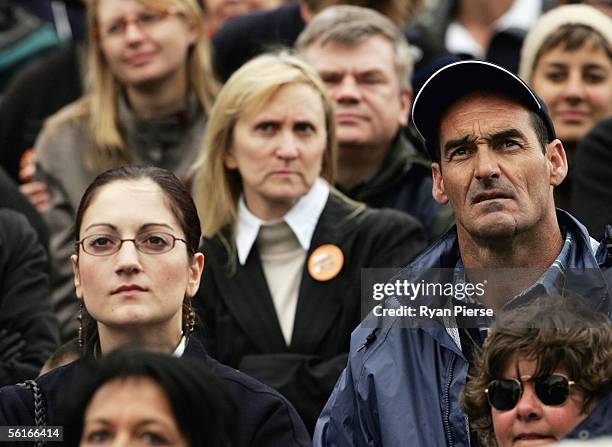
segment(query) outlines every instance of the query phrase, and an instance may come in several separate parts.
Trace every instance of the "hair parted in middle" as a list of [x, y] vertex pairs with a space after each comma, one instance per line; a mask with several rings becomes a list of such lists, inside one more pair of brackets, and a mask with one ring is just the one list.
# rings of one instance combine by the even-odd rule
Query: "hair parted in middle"
[[528, 304], [499, 314], [480, 352], [475, 357], [474, 366], [463, 392], [462, 399], [463, 407], [483, 445], [496, 447], [490, 406], [485, 391], [492, 380], [500, 379], [507, 362], [518, 362], [520, 356], [537, 362], [535, 377], [544, 376], [562, 369], [575, 384], [584, 397], [583, 413], [588, 411], [596, 401], [612, 392], [612, 327], [605, 314], [593, 311], [585, 300], [575, 296], [541, 296]]
[[303, 83], [313, 88], [320, 96], [325, 116], [326, 146], [323, 156], [321, 176], [332, 185], [335, 178], [337, 151], [336, 130], [334, 106], [323, 82], [313, 68], [299, 58], [286, 52], [275, 54], [264, 54], [247, 63], [234, 73], [220, 91], [209, 117], [205, 138], [199, 155], [194, 165], [194, 198], [201, 215], [202, 231], [203, 237], [212, 237], [225, 228], [229, 228], [231, 240], [233, 239], [237, 217], [238, 200], [242, 192], [242, 185], [240, 174], [235, 170], [228, 169], [225, 165], [225, 158], [233, 143], [233, 131], [236, 123], [242, 115], [260, 111], [281, 87], [292, 84]]
[[329, 7], [312, 19], [296, 40], [295, 47], [302, 54], [309, 46], [316, 44], [322, 46], [334, 42], [349, 47], [357, 46], [366, 39], [376, 36], [381, 36], [389, 40], [394, 49], [394, 59], [395, 67], [399, 77], [400, 89], [405, 90], [412, 90], [410, 81], [413, 70], [413, 60], [408, 42], [402, 31], [383, 15], [371, 9], [348, 5]]
[[[201, 235], [200, 230], [200, 222], [197, 210], [189, 191], [181, 181], [171, 172], [162, 168], [147, 166], [126, 165], [118, 168], [108, 170], [98, 175], [85, 191], [80, 201], [75, 220], [75, 231], [76, 255], [80, 256], [80, 229], [85, 213], [95, 199], [100, 190], [111, 183], [119, 181], [130, 181], [149, 180], [155, 183], [161, 190], [168, 206], [178, 222], [187, 242], [187, 255], [191, 262], [198, 249]], [[97, 323], [89, 313], [82, 299], [79, 315], [79, 344], [84, 355], [92, 355], [95, 351], [99, 342]], [[193, 329], [196, 323], [197, 317], [191, 305], [191, 297], [185, 297], [182, 306], [182, 324], [184, 333], [188, 335]]]
[[[112, 72], [102, 50], [97, 13], [100, 0], [87, 0], [87, 73], [86, 92], [84, 96], [61, 111], [49, 121], [50, 125], [60, 124], [66, 121], [87, 117], [89, 121], [89, 129], [91, 144], [85, 158], [87, 165], [99, 172], [131, 162], [120, 126], [118, 112], [118, 103], [122, 84]], [[136, 0], [152, 10], [171, 10], [182, 17], [195, 27], [199, 35], [196, 44], [189, 50], [187, 62], [187, 71], [189, 78], [189, 86], [205, 113], [210, 110], [219, 87], [213, 71], [210, 43], [204, 32], [203, 12], [196, 0]]]

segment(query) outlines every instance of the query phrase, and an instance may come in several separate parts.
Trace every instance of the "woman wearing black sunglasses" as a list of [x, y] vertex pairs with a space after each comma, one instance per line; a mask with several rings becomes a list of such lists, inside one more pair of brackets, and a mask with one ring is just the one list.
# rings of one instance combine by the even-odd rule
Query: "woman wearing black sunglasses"
[[547, 297], [536, 300], [533, 304], [500, 315], [475, 362], [475, 367], [464, 389], [463, 403], [470, 422], [470, 427], [477, 435], [482, 445], [503, 447], [512, 446], [542, 446], [552, 444], [567, 436], [579, 423], [582, 438], [610, 434], [611, 424], [604, 415], [611, 412], [612, 372], [612, 327], [605, 316], [591, 312], [580, 300], [568, 300], [561, 297], [551, 298]]

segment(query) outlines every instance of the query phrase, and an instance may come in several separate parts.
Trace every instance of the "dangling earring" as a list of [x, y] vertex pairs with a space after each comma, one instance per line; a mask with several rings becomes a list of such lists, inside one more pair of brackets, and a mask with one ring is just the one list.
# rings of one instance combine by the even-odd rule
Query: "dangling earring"
[[77, 317], [78, 323], [79, 321], [78, 336], [78, 344], [80, 348], [83, 348], [85, 343], [84, 324], [83, 322], [84, 318], [83, 314], [84, 310], [84, 305], [82, 301], [81, 300], [80, 305], [79, 312]]
[[184, 308], [183, 306], [184, 313], [185, 327], [187, 335], [189, 335], [193, 333], [195, 329], [195, 313], [188, 298], [184, 303]]

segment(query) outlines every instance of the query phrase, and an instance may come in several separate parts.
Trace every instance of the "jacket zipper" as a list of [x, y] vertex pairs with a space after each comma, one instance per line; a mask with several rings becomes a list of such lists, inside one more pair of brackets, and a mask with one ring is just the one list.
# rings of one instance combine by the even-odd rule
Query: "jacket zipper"
[[453, 447], [454, 443], [452, 437], [450, 422], [450, 400], [449, 396], [451, 383], [453, 379], [455, 361], [456, 359], [456, 354], [451, 353], [452, 357], [449, 366], [447, 370], [447, 376], [448, 378], [444, 388], [443, 401], [444, 408], [443, 413], [443, 424], [447, 442], [447, 447]]

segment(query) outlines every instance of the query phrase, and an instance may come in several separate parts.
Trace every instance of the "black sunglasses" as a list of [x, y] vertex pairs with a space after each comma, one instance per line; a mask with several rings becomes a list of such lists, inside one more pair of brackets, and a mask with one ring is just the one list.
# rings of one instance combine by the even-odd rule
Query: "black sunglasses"
[[[544, 405], [551, 406], [558, 406], [564, 404], [568, 398], [570, 393], [570, 387], [576, 384], [561, 374], [552, 374], [547, 376], [531, 378], [529, 381], [533, 382], [535, 393], [538, 398]], [[522, 395], [523, 391], [523, 387], [522, 382], [518, 379], [515, 378], [511, 379], [497, 379], [490, 382], [485, 392], [488, 396], [488, 400], [491, 406], [500, 411], [507, 411], [512, 409], [516, 406]]]

